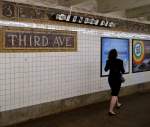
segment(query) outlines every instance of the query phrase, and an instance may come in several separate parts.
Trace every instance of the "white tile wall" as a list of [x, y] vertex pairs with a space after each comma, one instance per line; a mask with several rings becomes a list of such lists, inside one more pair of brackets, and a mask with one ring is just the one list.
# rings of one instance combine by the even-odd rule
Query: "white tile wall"
[[[44, 102], [48, 102], [80, 95], [91, 93], [104, 90], [109, 89], [108, 83], [107, 81], [107, 77], [100, 78], [100, 37], [105, 35], [109, 35], [109, 31], [95, 30], [87, 29], [83, 28], [62, 26], [53, 26], [53, 28], [64, 30], [74, 30], [78, 31], [78, 40], [77, 38], [78, 52], [63, 52], [31, 53], [0, 53], [0, 111], [4, 111], [32, 105], [39, 104]], [[140, 73], [132, 74], [132, 73], [125, 75], [126, 79], [126, 83], [123, 84], [123, 86], [131, 85], [142, 82], [150, 81], [149, 76], [150, 72]], [[132, 34], [125, 33], [121, 36], [132, 36]], [[110, 36], [120, 36], [119, 32]], [[131, 73], [131, 67], [130, 70]]]

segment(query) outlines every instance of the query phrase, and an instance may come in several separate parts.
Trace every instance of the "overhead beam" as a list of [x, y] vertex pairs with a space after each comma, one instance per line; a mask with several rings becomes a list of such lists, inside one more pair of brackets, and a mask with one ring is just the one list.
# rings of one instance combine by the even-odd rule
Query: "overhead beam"
[[94, 11], [94, 13], [97, 12], [97, 4], [95, 0], [87, 0], [79, 4], [72, 6], [73, 9], [76, 10], [80, 11], [89, 12], [93, 13]]
[[145, 18], [147, 19], [145, 20], [150, 21], [150, 15]]
[[6, 1], [18, 3], [21, 3], [26, 4], [38, 6], [51, 7], [53, 7], [57, 5], [57, 0], [43, 0], [41, 3], [41, 0], [3, 0]]
[[69, 7], [80, 4], [86, 1], [87, 0], [56, 0], [58, 1], [58, 5], [63, 6]]
[[118, 11], [122, 11], [128, 9], [134, 8], [147, 5], [150, 4], [150, 0], [97, 0], [98, 12], [102, 13], [106, 13]]
[[3, 0], [6, 1], [14, 2], [18, 3], [22, 3], [34, 5], [38, 5], [41, 6], [39, 5], [44, 6], [42, 5], [47, 6], [53, 5], [64, 6], [68, 7], [82, 3], [88, 0], [43, 0], [41, 3], [41, 0]]
[[150, 4], [148, 5], [147, 5], [139, 7], [126, 10], [125, 14], [127, 18], [133, 18], [144, 17], [150, 15]]

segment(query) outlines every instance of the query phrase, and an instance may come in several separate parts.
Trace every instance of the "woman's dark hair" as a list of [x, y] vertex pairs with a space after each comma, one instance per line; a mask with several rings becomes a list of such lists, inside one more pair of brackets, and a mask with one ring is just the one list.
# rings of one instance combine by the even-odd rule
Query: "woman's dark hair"
[[117, 50], [115, 49], [111, 49], [109, 52], [108, 59], [111, 60], [116, 59], [118, 55]]

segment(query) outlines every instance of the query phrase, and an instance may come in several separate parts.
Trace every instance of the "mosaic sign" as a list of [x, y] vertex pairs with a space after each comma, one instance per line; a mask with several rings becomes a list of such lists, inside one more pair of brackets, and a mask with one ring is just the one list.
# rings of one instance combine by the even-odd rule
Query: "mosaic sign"
[[2, 13], [1, 11], [2, 16], [9, 18], [18, 18], [22, 19], [20, 18], [35, 19], [45, 19], [45, 11], [44, 7], [43, 10], [41, 7], [37, 8], [39, 7], [35, 7], [28, 5], [18, 4], [11, 2], [1, 2], [2, 4], [1, 3]]
[[77, 34], [76, 32], [68, 31], [50, 31], [50, 30], [45, 31], [33, 30], [35, 31], [29, 30], [22, 30], [24, 31], [18, 30], [4, 30], [3, 33], [3, 44], [1, 49], [6, 50], [16, 51], [19, 50], [21, 51], [23, 49], [26, 51], [63, 51], [76, 51], [77, 49], [77, 44], [76, 42], [77, 38]]

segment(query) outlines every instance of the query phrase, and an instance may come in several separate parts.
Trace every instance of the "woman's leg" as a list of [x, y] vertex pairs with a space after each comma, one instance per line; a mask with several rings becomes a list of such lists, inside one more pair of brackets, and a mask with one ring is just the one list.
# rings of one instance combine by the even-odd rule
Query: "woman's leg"
[[[122, 105], [119, 101], [118, 96], [117, 97], [116, 95], [116, 106], [119, 107]], [[119, 84], [119, 87], [115, 90], [117, 90], [117, 94], [118, 95], [120, 91], [120, 88], [121, 84]]]
[[121, 107], [122, 104], [119, 102], [118, 95], [117, 97], [116, 106], [119, 107]]
[[115, 115], [114, 108], [116, 106], [117, 100], [117, 96], [112, 96], [110, 102], [109, 112], [114, 113]]

